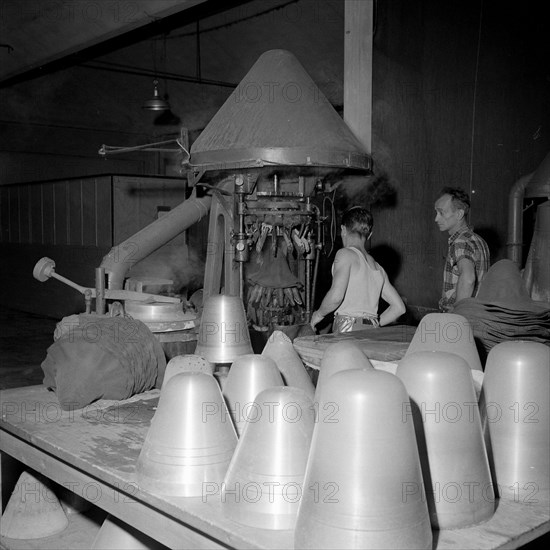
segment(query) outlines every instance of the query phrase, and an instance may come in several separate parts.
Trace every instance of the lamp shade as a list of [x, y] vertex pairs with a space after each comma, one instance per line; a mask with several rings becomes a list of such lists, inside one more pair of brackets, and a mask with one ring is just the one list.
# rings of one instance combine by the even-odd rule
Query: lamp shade
[[142, 106], [143, 109], [154, 111], [166, 111], [170, 110], [170, 106], [168, 102], [160, 96], [158, 89], [158, 81], [154, 79], [154, 86], [153, 97], [145, 102]]

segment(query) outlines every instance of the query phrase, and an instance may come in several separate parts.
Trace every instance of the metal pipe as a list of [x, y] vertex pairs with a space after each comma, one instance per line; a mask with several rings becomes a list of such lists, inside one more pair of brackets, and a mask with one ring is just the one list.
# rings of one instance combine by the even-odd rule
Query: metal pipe
[[313, 278], [311, 290], [311, 299], [310, 306], [312, 310], [315, 306], [315, 301], [317, 282], [320, 254], [324, 247], [324, 233], [321, 229], [322, 221], [321, 217], [321, 213], [319, 209], [316, 205], [312, 205], [314, 210], [316, 214], [315, 220], [317, 233], [316, 238], [315, 252], [315, 256], [313, 272]]
[[317, 283], [319, 264], [320, 254], [318, 249], [315, 257], [313, 273], [313, 278], [311, 292], [311, 307], [313, 308], [315, 307], [315, 303]]
[[85, 293], [87, 289], [86, 288], [71, 281], [63, 276], [58, 274], [54, 271], [52, 271], [49, 275], [49, 276], [53, 277], [61, 282], [62, 282], [75, 289], [84, 294]]
[[245, 222], [246, 206], [244, 198], [245, 197], [246, 189], [244, 185], [245, 179], [244, 174], [237, 174], [235, 181], [234, 192], [237, 196], [238, 232], [236, 236], [235, 249], [235, 259], [238, 263], [239, 277], [239, 295], [244, 302], [244, 264], [248, 259], [248, 250], [245, 229]]
[[99, 316], [105, 314], [105, 270], [102, 266], [95, 269], [95, 276], [96, 296], [95, 298], [96, 312]]
[[161, 79], [168, 80], [179, 81], [204, 85], [210, 85], [223, 87], [236, 88], [238, 84], [234, 83], [209, 79], [199, 78], [191, 76], [181, 75], [164, 71], [157, 71], [145, 69], [119, 64], [102, 61], [83, 63], [81, 67], [124, 74], [163, 78]]
[[247, 259], [247, 251], [248, 251], [245, 238], [245, 225], [244, 221], [245, 213], [244, 195], [242, 193], [238, 195], [238, 224], [239, 230], [237, 246], [239, 247], [236, 251], [236, 256], [238, 260], [245, 260], [238, 263], [239, 269], [239, 295], [244, 302], [244, 264]]
[[306, 318], [309, 322], [311, 318], [311, 283], [310, 279], [311, 275], [311, 265], [312, 261], [306, 258], [305, 263], [305, 302], [306, 300], [305, 308]]
[[533, 175], [532, 173], [518, 179], [514, 184], [509, 194], [508, 221], [508, 238], [507, 242], [508, 258], [516, 263], [521, 269], [522, 257], [523, 209], [523, 200], [525, 193], [525, 189]]
[[122, 289], [126, 274], [132, 266], [165, 244], [173, 238], [208, 214], [211, 203], [211, 196], [206, 196], [199, 198], [194, 195], [170, 211], [118, 245], [114, 246], [102, 260], [100, 267], [104, 268], [108, 278], [108, 289]]
[[85, 313], [90, 315], [91, 311], [92, 291], [91, 289], [86, 289], [85, 294], [84, 292], [85, 300]]

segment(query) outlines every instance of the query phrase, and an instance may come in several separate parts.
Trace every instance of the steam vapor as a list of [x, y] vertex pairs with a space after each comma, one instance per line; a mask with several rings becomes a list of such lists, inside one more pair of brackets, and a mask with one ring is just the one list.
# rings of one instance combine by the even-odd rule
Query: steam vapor
[[338, 186], [335, 201], [338, 210], [344, 211], [353, 206], [359, 205], [371, 208], [375, 206], [380, 208], [393, 206], [396, 196], [396, 189], [390, 181], [388, 174], [384, 172], [380, 173], [365, 177], [349, 176]]
[[173, 281], [173, 291], [179, 294], [195, 290], [202, 287], [204, 271], [204, 260], [200, 258], [196, 251], [185, 246], [177, 246], [169, 247], [166, 246], [156, 251], [133, 266], [128, 275], [134, 278], [150, 278], [169, 279]]

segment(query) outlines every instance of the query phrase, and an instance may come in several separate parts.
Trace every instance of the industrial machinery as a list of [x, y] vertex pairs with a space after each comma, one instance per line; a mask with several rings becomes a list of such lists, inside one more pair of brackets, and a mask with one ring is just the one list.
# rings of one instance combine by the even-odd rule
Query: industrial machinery
[[276, 171], [269, 170], [266, 175], [257, 170], [236, 173], [225, 180], [221, 188], [213, 190], [204, 286], [204, 296], [220, 293], [240, 295], [244, 302], [248, 317], [254, 330], [271, 332], [278, 326], [301, 324], [308, 320], [311, 309], [314, 269], [318, 264], [319, 252], [323, 245], [321, 226], [324, 220], [319, 207], [313, 202], [317, 184], [315, 177], [298, 176], [283, 179]]
[[[550, 154], [549, 152], [534, 172], [518, 179], [511, 188], [509, 195], [508, 222], [508, 258], [517, 263], [519, 267], [523, 268], [523, 276], [528, 292], [535, 301], [550, 302], [550, 265], [548, 261], [548, 249], [550, 237]], [[531, 230], [525, 232], [524, 224]], [[523, 253], [527, 248], [527, 256]]]
[[[128, 272], [133, 265], [203, 218], [209, 216], [208, 241], [205, 245], [205, 269], [202, 299], [217, 293], [242, 297], [252, 330], [269, 334], [278, 327], [296, 325], [309, 321], [313, 305], [319, 256], [325, 245], [323, 225], [327, 220], [323, 199], [350, 176], [368, 176], [371, 172], [371, 160], [358, 140], [294, 56], [286, 50], [270, 50], [261, 56], [192, 145], [189, 152], [179, 140], [179, 150], [185, 152], [180, 167], [192, 192], [187, 200], [111, 250], [104, 258], [98, 270], [98, 289], [105, 285], [105, 300], [114, 297], [114, 292], [128, 288]], [[96, 313], [106, 313], [98, 290]], [[148, 308], [126, 306], [126, 311], [141, 312]]]
[[204, 285], [204, 297], [223, 292], [242, 296], [252, 328], [271, 333], [276, 327], [299, 324], [309, 321], [313, 304], [319, 255], [324, 246], [323, 225], [327, 218], [322, 208], [324, 195], [352, 174], [370, 174], [370, 159], [357, 139], [294, 56], [289, 51], [273, 50], [263, 54], [192, 145], [189, 158], [185, 165], [188, 182], [196, 188], [211, 191], [212, 199]]

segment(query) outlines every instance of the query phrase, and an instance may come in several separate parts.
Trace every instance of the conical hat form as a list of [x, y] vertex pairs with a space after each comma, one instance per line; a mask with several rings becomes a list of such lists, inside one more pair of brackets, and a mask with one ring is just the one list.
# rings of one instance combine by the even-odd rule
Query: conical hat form
[[315, 392], [314, 401], [319, 404], [322, 387], [326, 385], [329, 378], [340, 371], [355, 369], [374, 369], [373, 365], [360, 348], [358, 344], [350, 340], [345, 340], [328, 346], [321, 361], [319, 375]]
[[482, 280], [475, 300], [484, 304], [494, 305], [502, 308], [520, 311], [527, 311], [538, 312], [547, 308], [548, 304], [535, 301], [531, 297], [527, 289], [526, 282], [530, 275], [531, 266], [526, 264], [526, 273], [522, 275], [517, 264], [511, 260], [503, 259], [492, 265]]
[[272, 333], [262, 351], [262, 355], [269, 357], [274, 360], [285, 381], [286, 385], [302, 389], [309, 397], [313, 399], [315, 390], [311, 379], [300, 357], [294, 348], [291, 340], [286, 334], [277, 330]]
[[209, 296], [205, 301], [200, 324], [195, 354], [202, 357], [212, 363], [231, 363], [240, 356], [253, 353], [245, 310], [240, 297], [220, 294]]
[[160, 550], [166, 548], [158, 542], [118, 519], [112, 516], [107, 516], [95, 538], [91, 548], [94, 550], [114, 550], [118, 549], [131, 550]]
[[250, 413], [254, 414], [253, 404], [257, 395], [265, 389], [284, 385], [283, 379], [274, 360], [266, 356], [255, 354], [247, 354], [236, 359], [231, 366], [223, 390], [223, 395], [232, 418], [238, 435], [242, 433]]
[[299, 388], [279, 386], [266, 389], [259, 393], [254, 401], [255, 417], [247, 421], [225, 477], [222, 489], [222, 507], [225, 517], [242, 524], [262, 529], [284, 530], [293, 529], [303, 488], [303, 481], [315, 420], [314, 405], [309, 396]]
[[315, 425], [304, 480], [302, 496], [299, 507], [295, 530], [295, 549], [348, 548], [377, 550], [384, 549], [432, 549], [432, 534], [428, 510], [423, 494], [423, 481], [413, 421], [402, 414], [403, 409], [409, 402], [405, 387], [399, 378], [389, 373], [368, 368], [344, 370], [334, 374], [322, 391], [321, 400], [332, 405], [329, 415], [319, 418]]
[[469, 366], [471, 370], [482, 371], [481, 361], [476, 346], [472, 328], [467, 318], [461, 315], [452, 313], [429, 313], [422, 318], [404, 357], [416, 352], [435, 351], [453, 353], [464, 359]]
[[174, 357], [168, 362], [164, 376], [161, 389], [163, 389], [166, 385], [168, 380], [174, 375], [186, 372], [202, 372], [208, 374], [213, 375], [214, 371], [214, 365], [203, 357], [191, 354], [184, 355], [179, 355]]
[[413, 417], [426, 491], [426, 497], [433, 527], [440, 529], [457, 529], [480, 523], [490, 518], [495, 510], [495, 499], [488, 458], [483, 436], [479, 410], [470, 368], [464, 359], [455, 354], [438, 351], [424, 351], [407, 355], [399, 364], [396, 374], [404, 383], [410, 398], [410, 407], [403, 408], [403, 414]]
[[536, 498], [539, 502], [548, 502], [550, 495], [550, 348], [542, 343], [517, 340], [497, 343], [490, 351], [487, 359], [480, 403], [480, 409], [495, 482], [502, 500], [517, 502], [529, 502]]
[[54, 535], [64, 530], [69, 524], [68, 520], [57, 497], [46, 484], [41, 476], [25, 471], [21, 475], [9, 500], [1, 519], [0, 528], [0, 535], [15, 539], [36, 539]]
[[202, 496], [205, 483], [221, 484], [237, 443], [237, 435], [218, 384], [213, 376], [200, 372], [184, 372], [171, 377], [161, 392], [158, 406], [148, 431], [136, 465], [137, 482], [140, 488], [155, 494], [180, 497], [193, 497]]

